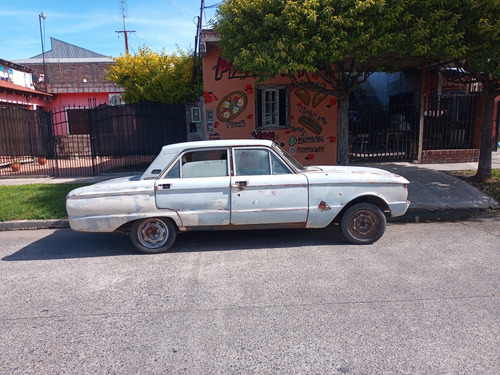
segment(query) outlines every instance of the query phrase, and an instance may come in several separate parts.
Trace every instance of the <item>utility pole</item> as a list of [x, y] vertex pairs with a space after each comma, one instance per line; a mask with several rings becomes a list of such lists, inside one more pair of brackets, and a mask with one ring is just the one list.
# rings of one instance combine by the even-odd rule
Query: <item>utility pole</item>
[[115, 32], [120, 34], [122, 33], [124, 34], [125, 44], [125, 50], [127, 55], [129, 54], [128, 35], [130, 33], [136, 32], [134, 31], [128, 31], [126, 28], [125, 17], [126, 19], [125, 4], [125, 0], [121, 0], [121, 4], [123, 23], [123, 30], [119, 31], [115, 31]]
[[197, 26], [197, 30], [195, 38], [195, 44], [193, 56], [193, 66], [191, 80], [191, 88], [194, 89], [195, 84], [195, 80], [197, 80], [198, 87], [197, 94], [198, 96], [200, 93], [200, 71], [201, 67], [199, 65], [200, 61], [199, 60], [201, 56], [201, 52], [199, 49], [199, 44], [201, 40], [202, 22], [202, 18], [204, 10], [204, 0], [201, 0], [200, 11], [200, 15], [198, 18]]
[[39, 14], [40, 34], [41, 40], [42, 54], [43, 68], [44, 82], [45, 92], [47, 92], [47, 79], [46, 70], [45, 55], [44, 40], [44, 36], [42, 32], [42, 20], [43, 18], [44, 26], [44, 31], [45, 29], [45, 24], [46, 16], [43, 11], [42, 11], [40, 15]]

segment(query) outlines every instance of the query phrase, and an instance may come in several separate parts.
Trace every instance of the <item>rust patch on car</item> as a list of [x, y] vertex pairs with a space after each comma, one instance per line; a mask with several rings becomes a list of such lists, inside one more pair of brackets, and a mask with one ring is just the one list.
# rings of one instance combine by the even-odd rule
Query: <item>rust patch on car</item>
[[321, 201], [318, 207], [318, 210], [322, 211], [326, 211], [331, 210], [331, 208], [325, 201]]

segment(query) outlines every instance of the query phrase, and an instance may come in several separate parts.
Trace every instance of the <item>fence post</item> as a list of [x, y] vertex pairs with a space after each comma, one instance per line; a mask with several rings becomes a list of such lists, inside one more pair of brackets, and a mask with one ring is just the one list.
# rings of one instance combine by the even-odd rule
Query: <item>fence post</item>
[[426, 99], [425, 92], [426, 84], [425, 86], [426, 80], [426, 72], [427, 66], [426, 61], [422, 64], [421, 85], [420, 99], [419, 122], [418, 150], [417, 161], [420, 164], [422, 161], [423, 145], [424, 123], [425, 99]]
[[98, 173], [97, 172], [96, 160], [95, 141], [96, 136], [95, 125], [95, 118], [94, 113], [96, 110], [95, 105], [93, 108], [89, 108], [87, 114], [88, 112], [89, 134], [89, 139], [91, 154], [91, 159], [92, 173], [95, 177]]

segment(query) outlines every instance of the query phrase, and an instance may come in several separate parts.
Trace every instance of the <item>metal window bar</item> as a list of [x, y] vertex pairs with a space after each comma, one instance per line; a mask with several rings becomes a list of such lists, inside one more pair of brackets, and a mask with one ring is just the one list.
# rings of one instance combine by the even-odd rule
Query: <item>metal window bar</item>
[[350, 151], [350, 157], [351, 161], [376, 161], [409, 160], [415, 158], [418, 150], [417, 144], [418, 136], [418, 117], [413, 104], [396, 104], [398, 105], [380, 106], [364, 106], [361, 108], [354, 106], [350, 106], [349, 123]]
[[473, 131], [476, 117], [477, 99], [477, 95], [455, 95], [451, 96], [434, 96], [426, 97], [424, 117], [423, 150], [458, 149], [472, 148], [473, 142]]

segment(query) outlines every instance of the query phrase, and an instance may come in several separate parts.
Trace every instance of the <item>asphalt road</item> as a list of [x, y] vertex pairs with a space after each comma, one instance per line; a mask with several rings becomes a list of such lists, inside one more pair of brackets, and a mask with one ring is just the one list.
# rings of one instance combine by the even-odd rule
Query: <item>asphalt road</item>
[[383, 238], [372, 246], [350, 245], [343, 241], [337, 229], [323, 230], [189, 233], [179, 236], [172, 252], [159, 255], [144, 255], [136, 252], [127, 237], [116, 234], [96, 234], [74, 233], [70, 229], [0, 232], [0, 374], [413, 374], [468, 374], [495, 375], [500, 373], [500, 219], [498, 215], [464, 223], [390, 224]]

